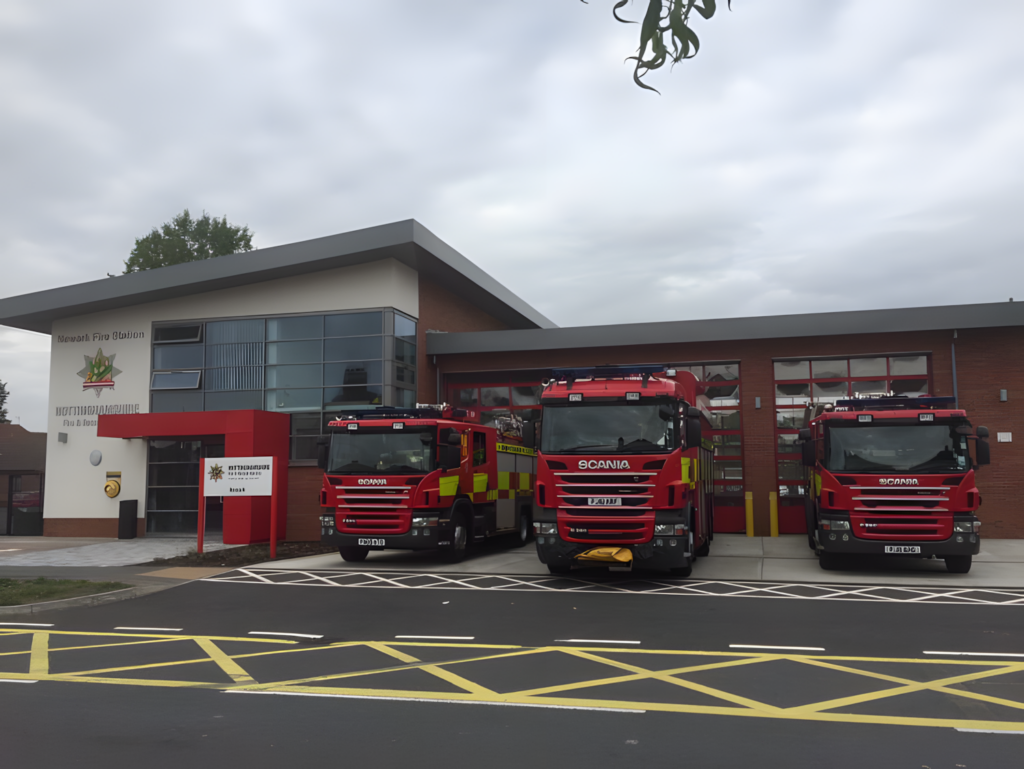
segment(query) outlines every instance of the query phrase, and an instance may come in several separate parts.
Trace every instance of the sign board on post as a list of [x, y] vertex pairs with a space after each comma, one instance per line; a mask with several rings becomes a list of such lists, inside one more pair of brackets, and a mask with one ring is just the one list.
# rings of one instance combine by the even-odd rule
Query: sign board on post
[[205, 525], [205, 497], [210, 496], [226, 497], [233, 496], [271, 496], [271, 527], [270, 540], [271, 558], [276, 558], [277, 512], [277, 502], [274, 466], [274, 457], [227, 457], [225, 458], [204, 458], [200, 480], [199, 518], [198, 525], [198, 552], [202, 554]]

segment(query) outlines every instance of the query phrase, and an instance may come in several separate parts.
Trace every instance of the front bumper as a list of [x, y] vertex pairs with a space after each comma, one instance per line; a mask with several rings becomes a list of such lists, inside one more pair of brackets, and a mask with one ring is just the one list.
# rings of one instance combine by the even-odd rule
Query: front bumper
[[[836, 531], [828, 531], [818, 528], [817, 539], [820, 546], [824, 551], [838, 553], [866, 555], [882, 555], [892, 557], [924, 557], [954, 555], [973, 555], [980, 553], [980, 535], [971, 533], [958, 533], [945, 540], [911, 541], [891, 541], [859, 539], [848, 532]], [[919, 547], [921, 552], [912, 554], [886, 553], [885, 546], [902, 546]], [[958, 543], [957, 536], [963, 540]]]
[[327, 516], [321, 518], [321, 543], [333, 547], [367, 547], [371, 550], [396, 549], [418, 550], [423, 549], [435, 549], [451, 544], [453, 529], [448, 519], [440, 520], [437, 526], [420, 527], [412, 528], [404, 534], [354, 534], [338, 532], [331, 523], [326, 522]]
[[558, 536], [549, 534], [536, 536], [538, 555], [542, 563], [561, 566], [576, 565], [581, 567], [604, 566], [612, 566], [616, 564], [577, 561], [576, 555], [598, 547], [623, 547], [633, 552], [633, 567], [641, 569], [666, 570], [686, 566], [691, 560], [691, 555], [688, 551], [688, 537], [678, 537], [660, 536], [647, 543], [639, 544], [620, 544], [605, 541], [585, 544], [565, 541]]

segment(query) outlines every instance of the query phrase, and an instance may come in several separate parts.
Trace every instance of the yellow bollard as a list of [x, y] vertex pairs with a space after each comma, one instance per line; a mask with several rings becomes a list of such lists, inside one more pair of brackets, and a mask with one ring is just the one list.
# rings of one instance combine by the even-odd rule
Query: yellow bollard
[[769, 492], [770, 518], [770, 533], [771, 537], [779, 537], [778, 495], [777, 492]]
[[754, 536], [753, 492], [745, 492], [746, 533], [749, 538]]

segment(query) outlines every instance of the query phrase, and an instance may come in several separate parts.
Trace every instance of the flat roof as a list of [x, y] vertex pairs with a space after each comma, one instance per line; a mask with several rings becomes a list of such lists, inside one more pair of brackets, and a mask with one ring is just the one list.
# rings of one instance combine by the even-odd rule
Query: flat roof
[[521, 330], [427, 334], [427, 353], [433, 355], [496, 352], [530, 351], [781, 338], [1019, 326], [1024, 325], [1024, 303], [997, 303], [747, 317]]
[[416, 221], [411, 219], [340, 234], [77, 284], [8, 298], [0, 299], [0, 325], [50, 334], [54, 320], [230, 288], [390, 258], [402, 262], [515, 329], [554, 328], [555, 324]]

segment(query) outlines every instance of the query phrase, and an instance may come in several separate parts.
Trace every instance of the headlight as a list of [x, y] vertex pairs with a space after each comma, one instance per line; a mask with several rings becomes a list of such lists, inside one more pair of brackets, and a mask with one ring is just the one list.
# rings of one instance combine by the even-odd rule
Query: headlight
[[546, 523], [534, 522], [534, 533], [538, 535], [552, 535], [557, 534], [557, 523]]
[[954, 522], [954, 531], [956, 532], [977, 533], [980, 529], [981, 525], [981, 521], [961, 521], [957, 522]]
[[849, 521], [843, 520], [821, 520], [821, 528], [828, 531], [843, 530], [850, 530], [850, 525]]
[[686, 525], [679, 523], [681, 524], [656, 524], [654, 528], [654, 534], [657, 536], [682, 536], [686, 534]]
[[416, 528], [425, 527], [436, 527], [438, 524], [438, 519], [435, 517], [413, 517], [412, 522], [412, 527]]

